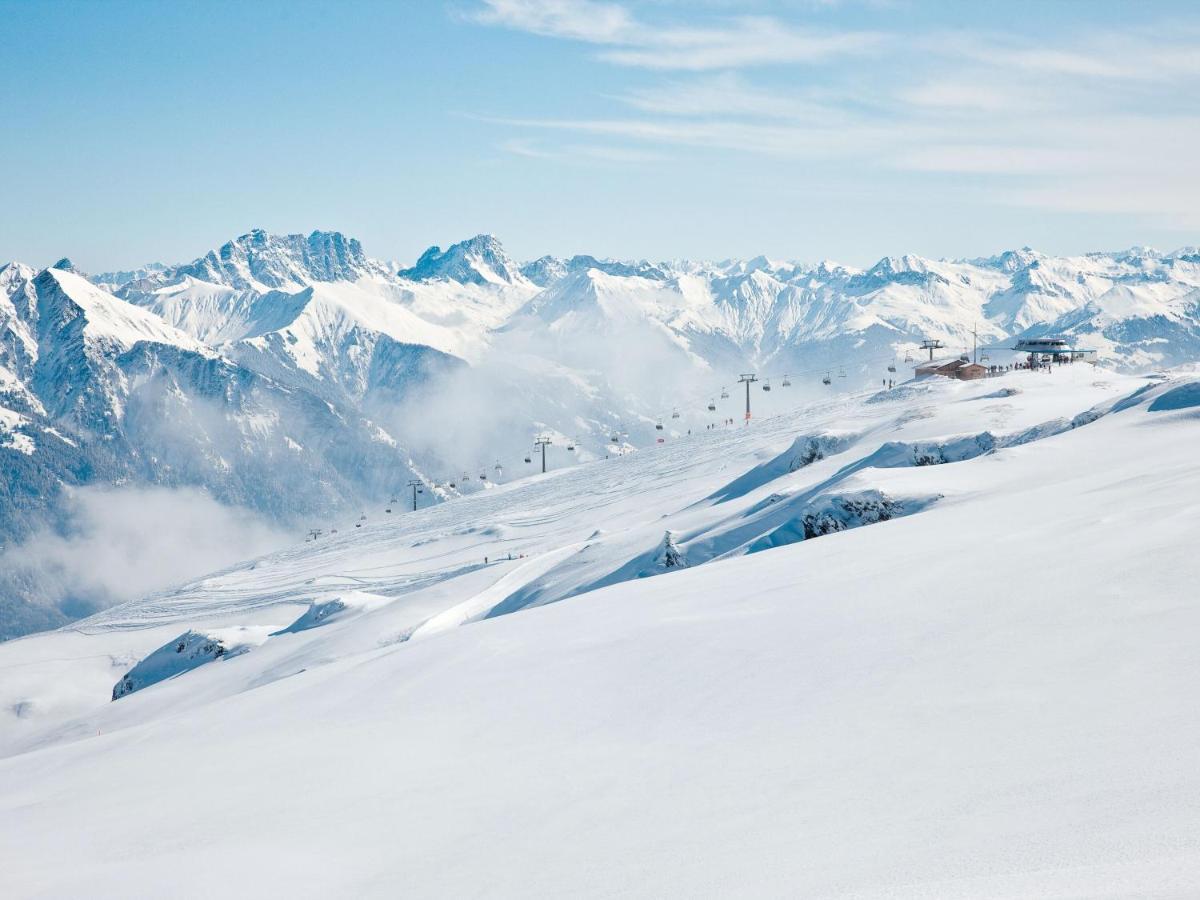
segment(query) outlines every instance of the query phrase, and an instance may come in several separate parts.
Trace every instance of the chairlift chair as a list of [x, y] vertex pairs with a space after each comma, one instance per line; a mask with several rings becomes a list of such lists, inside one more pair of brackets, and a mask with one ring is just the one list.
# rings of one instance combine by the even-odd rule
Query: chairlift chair
[[680, 418], [680, 414], [677, 409], [674, 409], [671, 418], [676, 419]]
[[782, 387], [786, 388], [791, 386], [791, 382], [786, 374], [782, 382]]
[[839, 370], [838, 377], [843, 378], [847, 377], [845, 372], [844, 367], [839, 367]]
[[830, 374], [827, 373], [822, 379], [822, 383], [827, 386], [832, 384]]
[[765, 392], [769, 392], [771, 389], [770, 385], [769, 380], [765, 380], [761, 389]]
[[709, 402], [707, 406], [707, 410], [711, 412], [716, 411], [716, 404], [714, 399]]
[[656, 423], [655, 428], [658, 432], [664, 430], [663, 422], [660, 420]]
[[726, 389], [722, 387], [720, 395], [720, 399], [728, 399], [729, 395]]
[[887, 371], [890, 373], [895, 373], [897, 370], [894, 359], [887, 367]]

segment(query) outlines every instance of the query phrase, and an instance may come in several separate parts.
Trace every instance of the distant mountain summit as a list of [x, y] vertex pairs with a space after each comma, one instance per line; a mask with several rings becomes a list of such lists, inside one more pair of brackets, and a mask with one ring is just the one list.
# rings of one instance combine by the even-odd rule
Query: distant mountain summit
[[442, 279], [468, 284], [515, 284], [525, 280], [518, 265], [509, 257], [498, 240], [491, 235], [481, 234], [470, 239], [452, 245], [444, 251], [438, 246], [432, 246], [423, 253], [413, 267], [398, 272], [399, 277], [415, 281], [426, 281]]
[[149, 280], [160, 283], [170, 283], [184, 277], [245, 290], [298, 290], [312, 282], [352, 281], [365, 276], [386, 274], [382, 266], [366, 257], [359, 241], [337, 232], [314, 231], [310, 234], [272, 235], [261, 229], [255, 229], [188, 264], [163, 268], [149, 275]]

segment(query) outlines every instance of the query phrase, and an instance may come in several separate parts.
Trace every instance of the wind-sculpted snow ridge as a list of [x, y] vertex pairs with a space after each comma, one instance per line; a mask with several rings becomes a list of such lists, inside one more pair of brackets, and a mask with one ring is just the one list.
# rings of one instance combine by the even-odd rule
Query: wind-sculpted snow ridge
[[829, 456], [842, 453], [861, 436], [850, 432], [837, 432], [797, 437], [786, 451], [767, 463], [757, 466], [736, 479], [706, 499], [721, 502], [739, 497], [783, 475], [797, 471]]
[[887, 521], [920, 511], [940, 499], [942, 495], [932, 495], [928, 497], [896, 499], [878, 490], [861, 491], [822, 496], [806, 503], [785, 521], [748, 544], [745, 553], [754, 553], [855, 528]]
[[267, 627], [236, 626], [229, 628], [200, 631], [189, 630], [153, 652], [126, 673], [112, 689], [112, 699], [116, 700], [164, 680], [177, 677], [210, 662], [232, 658], [247, 652], [266, 641], [271, 629]]
[[392, 602], [392, 598], [361, 591], [351, 591], [328, 600], [314, 602], [305, 613], [289, 626], [275, 634], [284, 634], [300, 632], [338, 622], [342, 622], [382, 607]]

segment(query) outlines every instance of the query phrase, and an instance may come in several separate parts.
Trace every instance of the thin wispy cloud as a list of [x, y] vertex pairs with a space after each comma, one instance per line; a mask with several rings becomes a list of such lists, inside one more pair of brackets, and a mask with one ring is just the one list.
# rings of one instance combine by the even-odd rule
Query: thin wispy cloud
[[649, 69], [693, 71], [740, 68], [773, 64], [818, 63], [840, 55], [861, 54], [879, 45], [884, 36], [868, 31], [836, 31], [801, 28], [767, 16], [739, 16], [721, 19], [706, 25], [659, 24], [641, 20], [623, 5], [585, 0], [485, 0], [484, 6], [472, 15], [481, 24], [500, 26], [538, 35], [601, 45], [596, 57], [612, 64]]
[[[1200, 56], [1194, 49], [1200, 28], [1193, 22], [1149, 23], [1134, 29], [1089, 29], [1037, 36], [978, 31], [931, 32], [906, 39], [873, 31], [817, 29], [764, 16], [696, 17], [686, 7], [655, 7], [653, 24], [627, 4], [566, 0], [487, 0], [475, 15], [478, 22], [594, 45], [600, 62], [671, 73], [619, 92], [597, 93], [593, 99], [610, 107], [603, 115], [493, 117], [516, 132], [600, 136], [610, 148], [626, 144], [630, 158], [670, 146], [852, 166], [858, 174], [912, 172], [923, 176], [975, 176], [972, 189], [998, 202], [1071, 212], [1101, 211], [1155, 214], [1200, 227], [1200, 188], [1193, 176], [1192, 150], [1200, 134], [1189, 108], [1200, 84]], [[538, 141], [539, 152], [554, 153], [552, 139]], [[612, 115], [614, 101], [627, 112]], [[753, 67], [776, 63], [771, 72]]]

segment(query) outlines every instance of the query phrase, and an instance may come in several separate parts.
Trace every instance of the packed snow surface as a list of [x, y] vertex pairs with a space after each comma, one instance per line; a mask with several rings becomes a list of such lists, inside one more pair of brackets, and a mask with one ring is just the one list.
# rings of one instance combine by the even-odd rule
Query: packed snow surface
[[[248, 896], [428, 896], [1185, 897], [1200, 894], [1200, 721], [1193, 695], [1200, 672], [1194, 538], [1200, 525], [1200, 382], [1189, 374], [1149, 380], [1078, 366], [967, 383], [935, 380], [803, 406], [744, 428], [714, 429], [629, 454], [525, 479], [410, 514], [384, 516], [54, 631], [0, 645], [0, 864], [7, 896], [208, 895], [214, 882]], [[253, 647], [161, 678], [112, 703], [113, 683], [176, 647], [181, 635], [216, 635], [238, 627], [257, 636]]]

